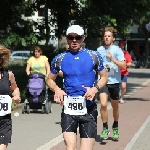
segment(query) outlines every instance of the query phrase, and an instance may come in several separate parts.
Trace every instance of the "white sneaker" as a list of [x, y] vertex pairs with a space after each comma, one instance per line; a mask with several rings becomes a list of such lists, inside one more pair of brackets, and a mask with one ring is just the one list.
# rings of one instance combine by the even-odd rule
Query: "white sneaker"
[[119, 103], [123, 104], [124, 102], [125, 101], [121, 98], [119, 101]]

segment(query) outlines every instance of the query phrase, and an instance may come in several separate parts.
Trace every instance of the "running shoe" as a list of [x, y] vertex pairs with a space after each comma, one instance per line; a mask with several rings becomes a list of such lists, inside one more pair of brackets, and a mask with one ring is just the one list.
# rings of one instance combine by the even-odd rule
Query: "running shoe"
[[100, 138], [103, 139], [107, 139], [109, 134], [110, 134], [110, 130], [106, 128], [103, 128], [102, 133], [101, 131]]
[[113, 138], [114, 140], [118, 140], [119, 139], [119, 135], [118, 126], [117, 128], [113, 128]]
[[124, 102], [125, 101], [121, 98], [120, 100], [119, 98], [119, 103], [123, 104]]

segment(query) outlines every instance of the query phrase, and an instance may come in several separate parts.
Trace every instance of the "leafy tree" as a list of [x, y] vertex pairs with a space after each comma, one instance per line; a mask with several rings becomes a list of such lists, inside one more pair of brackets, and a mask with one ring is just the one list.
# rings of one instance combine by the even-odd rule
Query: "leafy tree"
[[[76, 20], [79, 15], [79, 14], [81, 7], [79, 0], [41, 0], [35, 0], [33, 4], [33, 7], [36, 11], [41, 9], [42, 6], [44, 9], [44, 18], [39, 23], [35, 23], [36, 28], [40, 30], [40, 34], [46, 39], [46, 42], [47, 44], [50, 37], [54, 38], [56, 37], [61, 38], [62, 35], [66, 35], [65, 34], [66, 29], [70, 23], [74, 20]], [[45, 34], [44, 29], [46, 29], [46, 33]], [[47, 12], [50, 11], [50, 13]]]
[[3, 0], [1, 1], [0, 10], [0, 21], [1, 19], [0, 28], [0, 43], [3, 44], [8, 47], [15, 46], [16, 47], [22, 46], [26, 46], [32, 44], [37, 43], [37, 39], [33, 32], [33, 21], [25, 20], [22, 17], [23, 14], [26, 14], [26, 12], [31, 15], [33, 12], [31, 5], [32, 4], [30, 0], [29, 1], [21, 0]]
[[96, 0], [81, 0], [84, 5], [81, 16], [77, 21], [79, 23], [84, 25], [87, 30], [87, 35], [90, 37], [100, 37], [100, 30], [105, 26], [106, 26], [110, 25], [116, 27], [119, 33], [129, 34], [129, 27], [136, 24], [139, 25], [140, 28], [145, 38], [145, 47], [147, 59], [148, 59], [149, 53], [148, 42], [149, 32], [146, 30], [145, 25], [150, 22], [150, 0], [138, 0], [134, 1], [128, 0], [100, 0], [102, 1]]

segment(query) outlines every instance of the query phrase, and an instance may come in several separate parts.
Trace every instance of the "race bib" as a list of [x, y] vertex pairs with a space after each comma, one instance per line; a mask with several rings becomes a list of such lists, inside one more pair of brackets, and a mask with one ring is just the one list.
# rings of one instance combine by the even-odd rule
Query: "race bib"
[[81, 96], [76, 97], [68, 96], [64, 96], [64, 112], [65, 114], [74, 115], [85, 115], [87, 113], [86, 102], [85, 98]]
[[114, 71], [113, 64], [108, 62], [103, 64], [105, 65], [104, 66], [107, 72], [108, 76], [110, 75], [114, 75]]
[[4, 116], [11, 113], [11, 109], [12, 99], [9, 95], [0, 95], [0, 116]]

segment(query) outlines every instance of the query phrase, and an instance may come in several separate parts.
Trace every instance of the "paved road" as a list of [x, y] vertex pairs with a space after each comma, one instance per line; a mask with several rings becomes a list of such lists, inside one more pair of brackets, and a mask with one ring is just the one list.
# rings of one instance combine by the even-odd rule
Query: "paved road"
[[[53, 106], [53, 112], [50, 114], [43, 114], [36, 112], [34, 112], [30, 114], [21, 114], [21, 110], [19, 110], [20, 112], [20, 116], [18, 117], [14, 117], [12, 112], [13, 129], [12, 142], [8, 147], [8, 150], [49, 150], [52, 145], [56, 145], [56, 143], [62, 140], [60, 124], [60, 120], [61, 106], [58, 106], [60, 105], [54, 103]], [[130, 75], [128, 79], [128, 85], [126, 97], [142, 86], [142, 84], [148, 82], [150, 78], [150, 73], [149, 69], [130, 69]], [[98, 109], [99, 107], [99, 102], [98, 104]]]
[[[96, 141], [93, 150], [97, 150], [101, 149], [106, 150], [150, 150], [150, 121], [150, 111], [149, 113], [150, 107], [150, 99], [149, 95], [150, 83], [148, 79], [148, 82], [143, 82], [143, 87], [138, 89], [132, 94], [128, 97], [125, 98], [125, 103], [123, 104], [119, 104], [120, 109], [119, 120], [119, 130], [120, 136], [119, 141], [114, 141], [112, 138], [112, 127], [113, 121], [111, 105], [109, 103], [108, 108], [108, 126], [110, 130], [110, 132], [109, 136], [107, 140], [102, 140], [99, 135], [102, 130], [102, 124], [100, 117], [101, 118], [100, 114], [98, 117], [97, 132]], [[49, 145], [49, 150], [65, 150], [65, 146], [63, 141], [55, 145]], [[79, 133], [77, 137], [77, 146], [79, 150]]]

